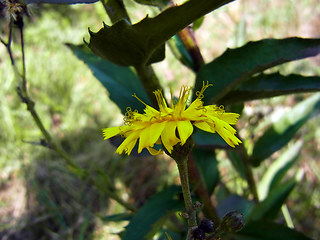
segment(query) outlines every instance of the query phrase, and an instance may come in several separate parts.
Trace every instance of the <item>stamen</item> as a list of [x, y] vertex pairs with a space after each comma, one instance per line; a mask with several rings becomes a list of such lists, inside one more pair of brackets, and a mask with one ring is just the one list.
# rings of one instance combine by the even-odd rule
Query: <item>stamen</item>
[[134, 97], [139, 101], [146, 106], [147, 106], [147, 104], [141, 100], [141, 99], [137, 97], [136, 93], [135, 92], [132, 96]]
[[201, 90], [196, 92], [196, 94], [197, 98], [201, 99], [205, 96], [203, 94], [206, 89], [211, 86], [213, 86], [213, 84], [209, 84], [208, 80], [206, 84], [204, 83], [206, 82], [203, 82], [203, 86]]

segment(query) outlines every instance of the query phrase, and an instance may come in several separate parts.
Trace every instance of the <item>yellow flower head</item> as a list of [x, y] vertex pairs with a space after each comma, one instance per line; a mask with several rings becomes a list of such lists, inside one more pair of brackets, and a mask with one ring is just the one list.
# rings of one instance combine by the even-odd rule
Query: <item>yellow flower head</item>
[[202, 130], [213, 133], [217, 132], [232, 148], [242, 142], [235, 136], [236, 130], [230, 126], [236, 124], [240, 114], [232, 113], [226, 113], [222, 107], [218, 107], [214, 105], [203, 106], [203, 94], [207, 87], [212, 85], [207, 83], [203, 85], [202, 90], [196, 93], [197, 97], [188, 108], [186, 105], [191, 92], [191, 88], [186, 86], [181, 88], [178, 100], [171, 99], [171, 106], [168, 107], [161, 90], [154, 91], [158, 104], [159, 110], [153, 108], [142, 101], [134, 94], [133, 96], [146, 106], [143, 114], [139, 113], [128, 108], [124, 118], [125, 126], [107, 128], [103, 129], [103, 133], [104, 139], [108, 139], [118, 134], [125, 138], [125, 139], [115, 152], [119, 154], [124, 152], [129, 155], [139, 139], [138, 154], [146, 147], [152, 155], [160, 154], [163, 151], [154, 149], [154, 144], [162, 144], [170, 154], [175, 144], [184, 145], [193, 132], [193, 125]]

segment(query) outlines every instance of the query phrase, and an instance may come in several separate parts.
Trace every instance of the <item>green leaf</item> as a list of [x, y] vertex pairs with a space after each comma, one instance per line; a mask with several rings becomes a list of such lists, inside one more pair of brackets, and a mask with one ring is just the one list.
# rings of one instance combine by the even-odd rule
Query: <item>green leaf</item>
[[126, 228], [126, 230], [121, 240], [135, 240], [150, 239], [162, 223], [169, 214], [177, 211], [181, 211], [184, 207], [183, 201], [178, 198], [178, 193], [181, 192], [181, 187], [177, 186], [171, 186], [167, 188], [156, 194], [149, 199], [142, 208], [139, 209]]
[[265, 199], [265, 198], [272, 189], [279, 184], [283, 177], [296, 161], [300, 155], [300, 151], [303, 145], [304, 144], [300, 141], [292, 145], [276, 160], [269, 166], [268, 166], [267, 170], [259, 184], [258, 191], [259, 189], [259, 196], [261, 200]]
[[249, 217], [250, 220], [259, 220], [266, 219], [273, 220], [281, 209], [281, 207], [296, 184], [296, 179], [292, 179], [284, 183], [280, 184], [272, 189], [268, 196], [261, 202], [257, 204], [251, 213]]
[[265, 75], [264, 73], [254, 77], [247, 81], [241, 84], [234, 90], [225, 95], [220, 101], [225, 104], [228, 104], [253, 100], [258, 99], [269, 98], [282, 95], [298, 93], [320, 91], [320, 77], [316, 76], [308, 77], [294, 74], [286, 76], [277, 73]]
[[218, 168], [218, 163], [214, 153], [212, 150], [207, 150], [203, 149], [193, 148], [192, 153], [192, 155], [194, 158], [199, 171], [207, 190], [210, 195], [214, 190], [220, 178]]
[[203, 99], [207, 103], [213, 103], [217, 102], [237, 86], [243, 82], [251, 78], [255, 74], [283, 63], [291, 61], [305, 58], [317, 55], [320, 51], [320, 39], [304, 39], [294, 37], [296, 38], [276, 39], [267, 39], [248, 43], [242, 47], [234, 49], [229, 49], [220, 56], [210, 63], [203, 66], [197, 75], [195, 90], [201, 89], [203, 82], [209, 81], [214, 87], [207, 89]]
[[313, 240], [309, 238], [302, 233], [295, 230], [287, 227], [280, 224], [263, 220], [264, 221], [252, 221], [245, 225], [245, 226], [241, 231], [236, 233], [237, 234], [232, 234], [232, 239], [237, 240]]
[[171, 46], [171, 50], [178, 60], [187, 67], [192, 70], [194, 69], [194, 65], [193, 60], [190, 54], [184, 44], [179, 35], [175, 35], [170, 39], [168, 43], [170, 44], [170, 42], [176, 46], [172, 47]]
[[130, 220], [133, 216], [133, 214], [131, 213], [119, 213], [121, 214], [117, 214], [105, 216], [99, 216], [100, 219], [104, 222], [117, 222], [126, 221]]
[[220, 201], [218, 206], [217, 209], [218, 214], [221, 218], [231, 211], [237, 211], [243, 214], [244, 217], [246, 218], [250, 213], [254, 207], [255, 206], [254, 202], [247, 199], [238, 195], [234, 194], [232, 194]]
[[147, 104], [150, 104], [148, 97], [141, 84], [139, 79], [132, 70], [128, 67], [122, 67], [112, 63], [99, 57], [95, 55], [85, 46], [79, 46], [68, 44], [68, 46], [73, 52], [80, 60], [84, 61], [92, 71], [94, 75], [102, 84], [109, 92], [111, 100], [117, 104], [123, 114], [126, 114], [126, 107], [131, 107], [132, 110], [136, 109], [140, 112], [142, 112], [145, 106], [141, 104], [132, 96], [134, 93], [143, 101]]
[[[147, 17], [141, 21], [133, 25], [131, 25], [127, 20], [121, 20], [110, 27], [106, 25], [96, 33], [89, 31], [90, 35], [90, 40], [89, 47], [94, 53], [101, 57], [109, 60], [116, 64], [126, 66], [136, 66], [150, 63], [161, 60], [161, 56], [164, 57], [164, 46], [165, 42], [181, 30], [202, 16], [227, 3], [233, 0], [217, 0], [213, 1], [203, 0], [190, 0], [179, 6], [175, 6], [168, 8], [155, 17], [151, 18]], [[156, 52], [157, 57], [153, 56]], [[150, 58], [153, 58], [151, 62]]]
[[215, 133], [211, 133], [200, 130], [197, 130], [193, 135], [194, 142], [197, 147], [208, 149], [217, 148], [229, 148], [229, 146], [219, 135]]
[[255, 166], [257, 166], [265, 159], [275, 152], [279, 150], [289, 142], [295, 134], [307, 121], [311, 117], [315, 114], [318, 114], [320, 109], [320, 94], [314, 94], [314, 95], [305, 100], [297, 105], [290, 111], [283, 116], [276, 122], [266, 130], [262, 136], [258, 139], [254, 146], [253, 152], [250, 158], [251, 163]]

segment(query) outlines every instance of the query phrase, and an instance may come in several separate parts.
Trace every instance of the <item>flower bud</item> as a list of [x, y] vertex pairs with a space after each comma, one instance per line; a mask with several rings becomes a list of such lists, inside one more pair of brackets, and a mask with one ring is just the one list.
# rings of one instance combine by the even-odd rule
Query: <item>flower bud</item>
[[240, 212], [236, 211], [231, 211], [233, 212], [230, 212], [224, 216], [221, 222], [220, 227], [224, 232], [236, 232], [240, 230], [241, 230], [244, 225], [244, 218], [242, 214]]
[[204, 219], [200, 222], [199, 227], [199, 228], [203, 230], [206, 233], [210, 233], [214, 231], [214, 223], [209, 219]]
[[194, 228], [192, 231], [192, 235], [194, 239], [199, 240], [203, 240], [205, 236], [205, 232], [201, 229], [198, 227]]

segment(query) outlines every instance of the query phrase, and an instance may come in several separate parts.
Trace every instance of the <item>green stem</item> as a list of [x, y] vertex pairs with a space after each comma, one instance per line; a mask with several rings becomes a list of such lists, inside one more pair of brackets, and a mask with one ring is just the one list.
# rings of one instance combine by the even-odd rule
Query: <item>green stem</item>
[[187, 240], [192, 239], [192, 229], [197, 226], [196, 215], [196, 211], [193, 206], [189, 185], [188, 173], [187, 158], [186, 156], [186, 158], [178, 160], [176, 160], [179, 172], [181, 184], [184, 200], [186, 211], [188, 215], [188, 229]]
[[247, 180], [250, 190], [253, 195], [255, 201], [258, 202], [259, 202], [259, 197], [256, 184], [254, 179], [252, 169], [249, 162], [249, 157], [246, 148], [244, 147], [244, 143], [239, 145], [241, 157], [243, 164], [245, 168], [245, 172]]
[[200, 199], [202, 204], [203, 204], [203, 211], [202, 211], [206, 217], [213, 220], [215, 225], [219, 226], [220, 220], [214, 205], [212, 203], [210, 196], [206, 187], [200, 174], [197, 166], [194, 159], [190, 153], [188, 156], [188, 168], [191, 185], [192, 189], [196, 192]]
[[[162, 88], [159, 83], [159, 80], [156, 75], [153, 69], [150, 65], [146, 66], [147, 65], [141, 65], [139, 66], [135, 66], [135, 69], [140, 80], [146, 91], [151, 102], [153, 106], [157, 106], [157, 102], [153, 92], [154, 91]], [[131, 22], [124, 5], [122, 0], [101, 0], [102, 3], [110, 19], [113, 24], [117, 22], [122, 19], [125, 19], [129, 22]]]
[[135, 66], [135, 69], [138, 76], [147, 93], [150, 100], [153, 106], [155, 107], [158, 105], [157, 102], [155, 95], [154, 96], [153, 91], [162, 89], [162, 87], [160, 85], [159, 80], [156, 75], [153, 69], [150, 65], [148, 66], [142, 65], [138, 65], [140, 66]]
[[122, 19], [126, 19], [127, 21], [131, 22], [129, 17], [122, 0], [101, 0], [101, 2], [103, 5], [110, 19], [113, 24], [117, 22]]

